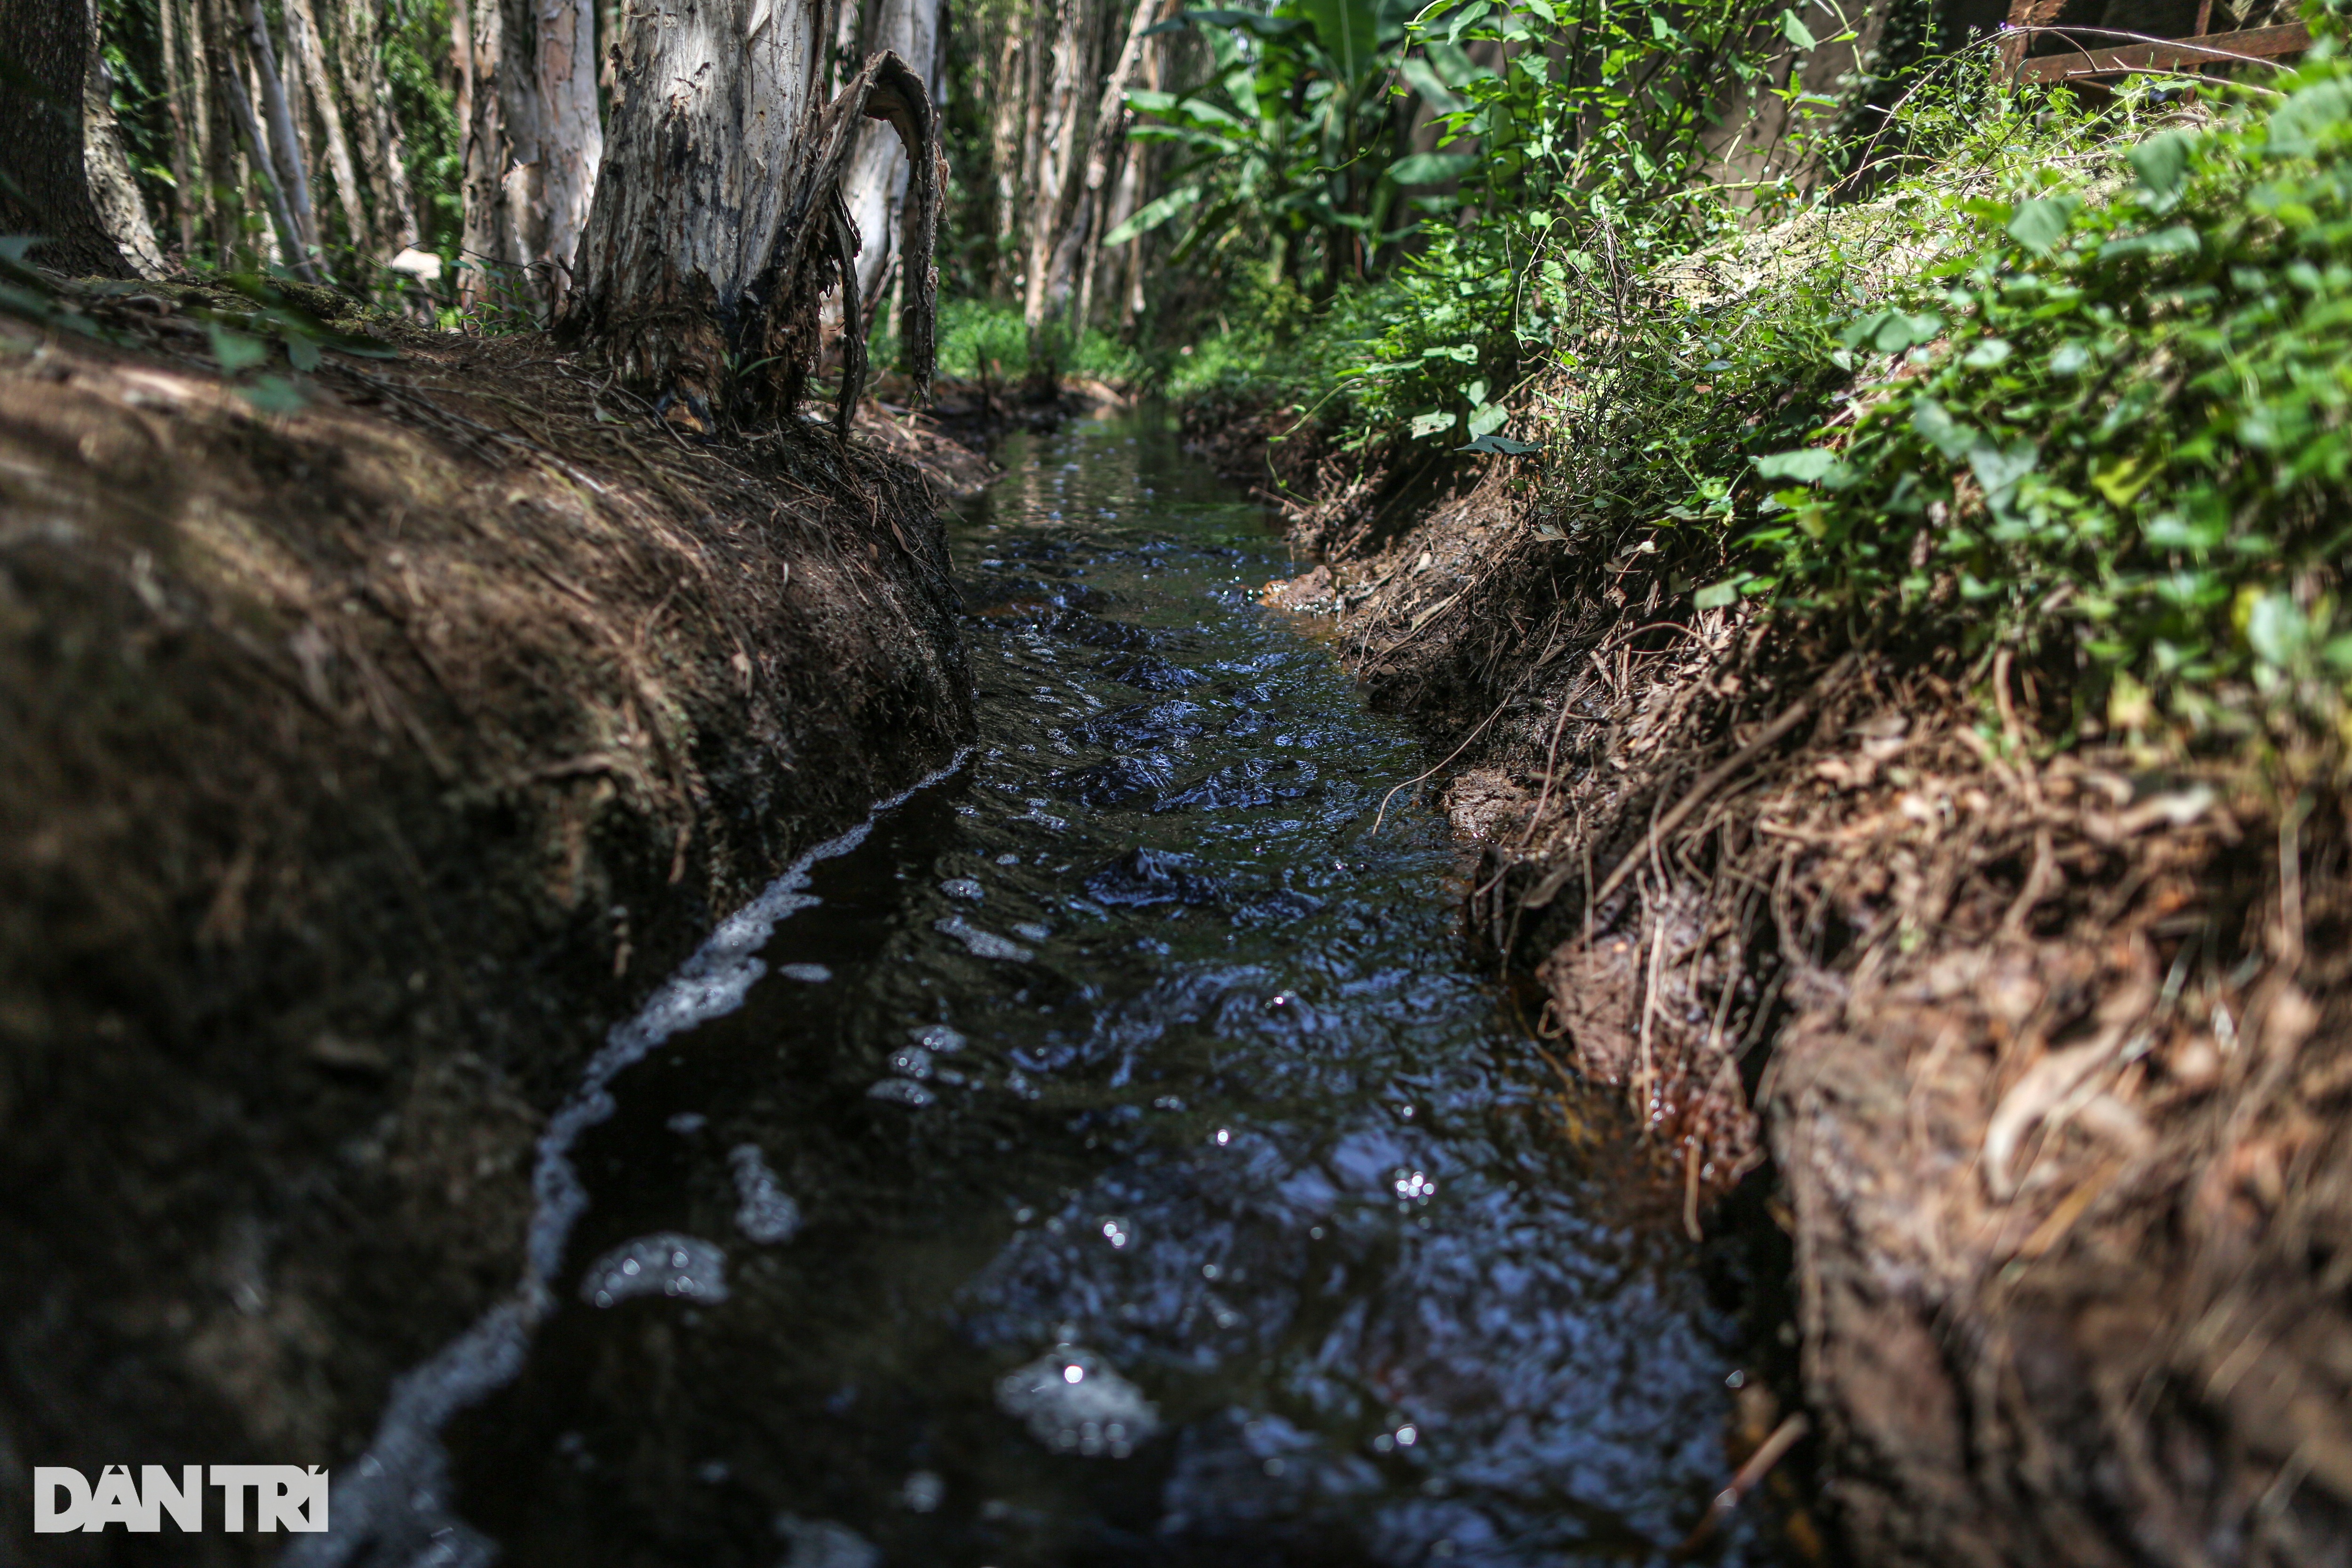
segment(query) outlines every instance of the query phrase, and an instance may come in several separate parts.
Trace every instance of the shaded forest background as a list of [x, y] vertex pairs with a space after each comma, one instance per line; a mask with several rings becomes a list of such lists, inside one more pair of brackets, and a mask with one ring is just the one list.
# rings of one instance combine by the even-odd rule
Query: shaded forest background
[[[1266, 10], [1184, 8], [1171, 0], [866, 0], [840, 8], [827, 67], [835, 86], [874, 48], [892, 48], [927, 72], [946, 113], [951, 187], [940, 249], [947, 369], [972, 377], [1084, 369], [1132, 384], [1169, 378], [1204, 338], [1286, 336], [1346, 291], [1375, 285], [1470, 235], [1472, 277], [1519, 270], [1550, 205], [1580, 216], [1637, 213], [1635, 246], [1706, 174], [1712, 197], [1697, 226], [1792, 209], [1840, 172], [1837, 153], [1934, 50], [1990, 25], [1991, 5], [1706, 0], [1702, 5], [1451, 6], [1418, 26], [1412, 0], [1287, 0]], [[617, 94], [625, 29], [617, 0], [97, 0], [86, 119], [89, 168], [104, 222], [142, 273], [273, 270], [338, 285], [446, 327], [491, 332], [544, 324], [563, 301]], [[861, 235], [860, 294], [889, 352], [907, 159], [886, 126], [868, 126], [844, 187]], [[692, 23], [690, 5], [655, 20], [656, 27]]]

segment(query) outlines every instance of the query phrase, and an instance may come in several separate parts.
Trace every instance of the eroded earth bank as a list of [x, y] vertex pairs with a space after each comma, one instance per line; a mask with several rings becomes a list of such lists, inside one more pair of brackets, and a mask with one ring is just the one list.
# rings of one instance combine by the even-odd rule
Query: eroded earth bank
[[[531, 1143], [601, 1032], [794, 856], [951, 760], [974, 722], [933, 493], [899, 451], [968, 489], [985, 468], [904, 426], [875, 426], [845, 447], [816, 427], [716, 444], [662, 422], [596, 367], [530, 336], [475, 339], [330, 321], [336, 300], [290, 286], [265, 300], [160, 287], [0, 318], [0, 1474], [26, 1496], [30, 1464], [208, 1463], [359, 1450], [389, 1384], [512, 1286], [529, 1210]], [[256, 1542], [216, 1533], [180, 1542], [188, 1562]]]
[[[1465, 910], [1486, 960], [1540, 986], [1546, 1034], [1593, 1080], [1622, 1086], [1695, 1233], [1742, 1182], [1769, 1184], [1772, 1213], [1793, 1239], [1801, 1378], [1783, 1394], [1811, 1415], [1827, 1521], [1855, 1560], [1874, 1563], [2338, 1563], [2352, 1522], [2352, 1022], [2341, 798], [2305, 760], [2308, 788], [2286, 797], [2237, 768], [2153, 763], [2123, 735], [2074, 732], [2067, 665], [1858, 639], [1853, 628], [1690, 605], [1691, 561], [1671, 521], [1564, 526], [1534, 457], [1492, 457], [1339, 484], [1304, 439], [1275, 449], [1305, 574], [1268, 585], [1267, 602], [1319, 614], [1378, 704], [1444, 719], [1430, 778], [1476, 858]], [[1199, 433], [1231, 467], [1269, 470], [1231, 427]]]

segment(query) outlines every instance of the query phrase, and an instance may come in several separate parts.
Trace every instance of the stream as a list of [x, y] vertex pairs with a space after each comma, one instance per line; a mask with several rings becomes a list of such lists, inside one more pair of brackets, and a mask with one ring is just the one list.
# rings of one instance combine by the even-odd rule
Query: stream
[[[541, 1143], [530, 1271], [518, 1298], [400, 1385], [373, 1449], [336, 1479], [334, 1531], [299, 1543], [295, 1562], [814, 1567], [1662, 1563], [1730, 1474], [1724, 1435], [1749, 1345], [1730, 1306], [1739, 1244], [1692, 1242], [1603, 1095], [1564, 1094], [1493, 985], [1462, 967], [1453, 847], [1428, 805], [1381, 797], [1428, 761], [1405, 724], [1368, 711], [1327, 646], [1254, 599], [1256, 585], [1291, 570], [1263, 511], [1181, 453], [1164, 422], [1141, 416], [1010, 439], [994, 492], [951, 525], [983, 726], [970, 759], [800, 865], [614, 1035]], [[1703, 1552], [1710, 1563], [1778, 1562], [1766, 1530], [1739, 1513]]]

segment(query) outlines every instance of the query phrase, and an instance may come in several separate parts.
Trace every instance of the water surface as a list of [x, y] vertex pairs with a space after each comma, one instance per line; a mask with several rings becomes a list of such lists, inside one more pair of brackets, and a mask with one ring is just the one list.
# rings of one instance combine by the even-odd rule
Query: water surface
[[[1539, 1064], [1494, 990], [1463, 968], [1444, 824], [1414, 806], [1368, 835], [1380, 797], [1426, 763], [1404, 725], [1368, 712], [1326, 647], [1254, 601], [1257, 585], [1290, 569], [1263, 515], [1139, 418], [1012, 441], [1006, 479], [953, 530], [984, 727], [970, 764], [887, 812], [849, 852], [815, 862], [757, 957], [764, 973], [739, 1010], [667, 1037], [613, 1077], [567, 1154], [587, 1203], [549, 1242], [549, 1298], [517, 1376], [449, 1425], [453, 1561], [485, 1545], [517, 1564], [1508, 1564], [1662, 1561], [1724, 1481], [1727, 1386], [1742, 1350], [1675, 1216], [1612, 1134], [1569, 1138], [1562, 1116], [1595, 1117]], [[1755, 1562], [1762, 1550], [1742, 1522], [1712, 1550], [1717, 1561]]]

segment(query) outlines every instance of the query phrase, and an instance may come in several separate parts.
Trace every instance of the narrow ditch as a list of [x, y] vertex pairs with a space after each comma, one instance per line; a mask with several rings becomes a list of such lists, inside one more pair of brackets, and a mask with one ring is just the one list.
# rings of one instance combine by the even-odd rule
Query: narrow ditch
[[[518, 1298], [407, 1382], [370, 1456], [338, 1475], [337, 1531], [302, 1547], [314, 1562], [923, 1564], [1545, 1563], [1663, 1561], [1718, 1491], [1752, 1336], [1731, 1305], [1748, 1243], [1688, 1241], [1602, 1095], [1567, 1094], [1517, 1034], [1503, 995], [1463, 966], [1453, 847], [1433, 813], [1375, 809], [1424, 759], [1406, 726], [1369, 711], [1327, 649], [1253, 596], [1287, 566], [1262, 513], [1179, 451], [1165, 422], [1142, 415], [1011, 441], [1006, 479], [951, 529], [981, 697], [981, 739], [966, 763], [796, 868], [618, 1031], [541, 1145], [531, 1270]], [[1739, 1514], [1705, 1549], [1710, 1562], [1778, 1562], [1768, 1528]]]

